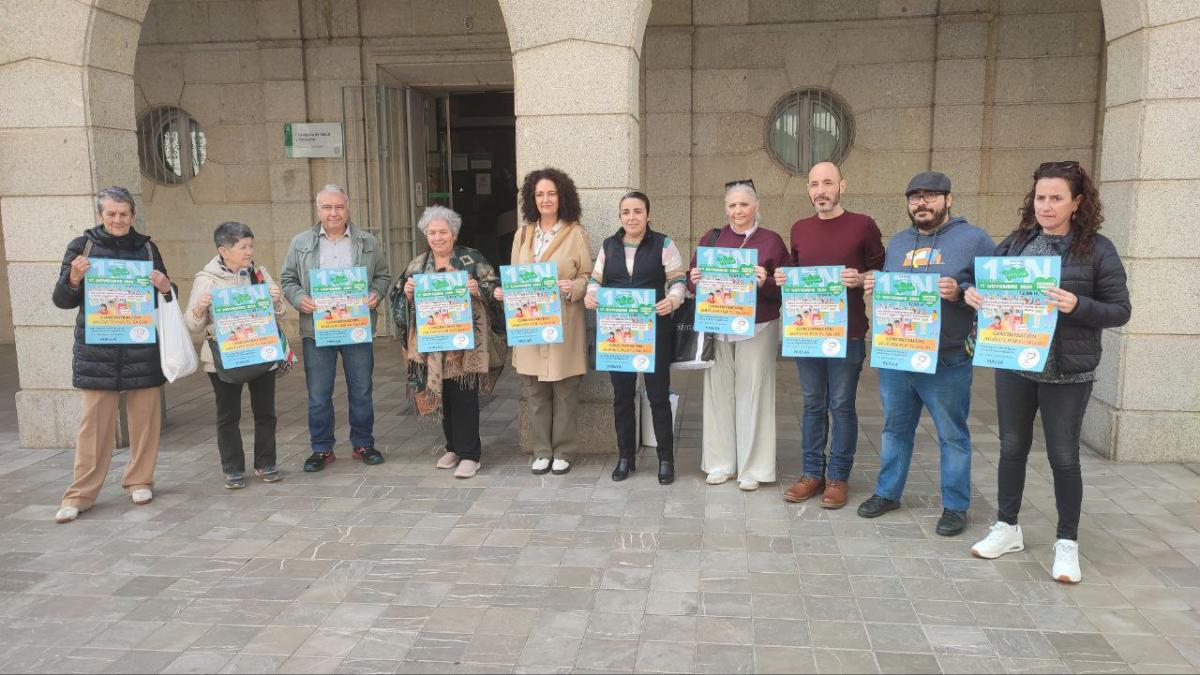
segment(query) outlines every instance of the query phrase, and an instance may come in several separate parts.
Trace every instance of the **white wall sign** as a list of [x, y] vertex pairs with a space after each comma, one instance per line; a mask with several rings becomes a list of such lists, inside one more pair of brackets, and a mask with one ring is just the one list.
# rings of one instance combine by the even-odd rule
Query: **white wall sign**
[[286, 123], [284, 129], [284, 137], [286, 157], [294, 158], [343, 157], [343, 134], [341, 122], [331, 123]]

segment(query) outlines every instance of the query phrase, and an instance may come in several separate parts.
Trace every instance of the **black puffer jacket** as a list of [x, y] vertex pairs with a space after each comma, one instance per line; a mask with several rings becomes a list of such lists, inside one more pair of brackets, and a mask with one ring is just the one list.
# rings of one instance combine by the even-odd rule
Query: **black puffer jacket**
[[[1067, 375], [1090, 372], [1098, 368], [1101, 358], [1101, 334], [1103, 329], [1122, 326], [1130, 320], [1131, 309], [1125, 269], [1112, 242], [1102, 235], [1095, 235], [1093, 250], [1090, 256], [1065, 255], [1070, 249], [1073, 234], [1069, 233], [1060, 243], [1059, 254], [1063, 254], [1061, 288], [1076, 295], [1078, 299], [1077, 307], [1069, 314], [1060, 313], [1052, 345], [1061, 373]], [[995, 256], [1018, 256], [1041, 230], [1036, 224], [1032, 230], [1016, 230], [997, 246]]]
[[[61, 266], [60, 275], [53, 292], [53, 303], [61, 309], [78, 309], [73, 350], [73, 384], [76, 388], [123, 391], [161, 386], [166, 382], [161, 370], [158, 342], [147, 345], [90, 345], [85, 343], [84, 293], [82, 283], [78, 289], [72, 289], [69, 284], [70, 263], [84, 251], [86, 243], [90, 240], [93, 245], [89, 257], [131, 260], [147, 260], [146, 244], [151, 238], [132, 229], [126, 236], [113, 237], [101, 225], [97, 225], [69, 243]], [[157, 247], [151, 242], [154, 268], [166, 274], [166, 270]], [[160, 295], [155, 291], [156, 306]]]

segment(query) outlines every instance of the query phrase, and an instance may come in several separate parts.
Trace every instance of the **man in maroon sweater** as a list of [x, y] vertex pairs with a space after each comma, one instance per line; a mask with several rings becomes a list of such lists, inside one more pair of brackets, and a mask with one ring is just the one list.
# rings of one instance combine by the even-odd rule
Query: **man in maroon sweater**
[[[840, 201], [847, 184], [836, 165], [825, 162], [813, 166], [808, 175], [808, 194], [817, 214], [797, 221], [791, 228], [791, 264], [796, 266], [845, 265], [842, 280], [847, 289], [848, 311], [848, 338], [845, 358], [795, 358], [803, 395], [802, 437], [803, 476], [784, 493], [786, 501], [801, 502], [821, 492], [821, 507], [836, 509], [846, 505], [849, 476], [856, 450], [858, 426], [856, 407], [856, 390], [865, 356], [865, 338], [868, 328], [862, 287], [865, 272], [882, 268], [885, 253], [879, 229], [871, 217], [846, 211]], [[832, 442], [827, 460], [825, 450], [829, 434], [829, 415], [833, 421]], [[783, 285], [784, 274], [776, 271], [776, 284]]]

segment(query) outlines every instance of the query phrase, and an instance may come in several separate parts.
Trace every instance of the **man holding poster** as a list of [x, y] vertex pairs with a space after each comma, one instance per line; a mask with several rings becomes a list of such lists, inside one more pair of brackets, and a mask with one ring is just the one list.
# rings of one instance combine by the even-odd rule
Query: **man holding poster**
[[[324, 187], [316, 196], [317, 223], [310, 229], [295, 236], [291, 242], [280, 277], [284, 296], [299, 312], [308, 399], [308, 419], [312, 454], [304, 464], [304, 471], [318, 472], [335, 459], [333, 394], [338, 356], [342, 358], [348, 389], [351, 444], [355, 458], [372, 465], [382, 463], [383, 455], [374, 448], [373, 425], [373, 345], [368, 337], [374, 333], [377, 305], [390, 286], [390, 273], [387, 255], [373, 235], [358, 228], [351, 221], [347, 194], [340, 186], [330, 184]], [[314, 325], [314, 313], [323, 312], [322, 320], [352, 320], [354, 313], [350, 306], [362, 301], [347, 293], [343, 303], [318, 302], [314, 297], [313, 271], [330, 271], [328, 281], [340, 284], [343, 276], [352, 285], [355, 268], [363, 268], [369, 324], [360, 341], [355, 341], [353, 329], [345, 331], [349, 339], [318, 343]]]
[[[847, 184], [838, 167], [828, 161], [815, 165], [808, 174], [807, 193], [817, 213], [794, 223], [791, 229], [791, 264], [804, 267], [776, 270], [775, 279], [784, 292], [784, 356], [794, 356], [803, 395], [802, 437], [803, 475], [784, 494], [785, 501], [800, 502], [821, 493], [820, 505], [825, 508], [842, 508], [847, 501], [848, 481], [857, 445], [858, 419], [856, 408], [856, 391], [864, 359], [867, 322], [862, 285], [866, 272], [880, 268], [885, 257], [880, 230], [871, 217], [847, 211], [840, 201]], [[810, 348], [804, 352], [788, 350], [792, 343], [807, 342]], [[827, 460], [826, 451], [831, 415], [833, 432]], [[825, 292], [789, 293], [801, 289], [823, 289]]]
[[[950, 537], [961, 533], [965, 528], [970, 499], [971, 444], [968, 423], [973, 366], [965, 345], [975, 325], [975, 312], [963, 300], [963, 292], [974, 283], [974, 257], [991, 254], [994, 244], [985, 231], [950, 213], [953, 202], [949, 177], [939, 172], [924, 172], [912, 178], [906, 191], [911, 228], [895, 234], [888, 243], [882, 272], [888, 273], [887, 302], [894, 303], [890, 326], [884, 326], [878, 297], [873, 299], [877, 335], [876, 342], [903, 348], [907, 339], [919, 344], [936, 341], [938, 351], [932, 355], [916, 348], [909, 359], [881, 364], [873, 349], [872, 366], [878, 368], [880, 394], [884, 416], [879, 473], [874, 494], [859, 506], [858, 515], [872, 519], [899, 507], [911, 463], [917, 427], [923, 406], [933, 418], [939, 436], [942, 513], [936, 527], [937, 534]], [[864, 292], [870, 296], [877, 288], [873, 273], [864, 280]], [[934, 324], [939, 324], [936, 336], [926, 334]], [[924, 298], [935, 293], [932, 304], [924, 306]]]

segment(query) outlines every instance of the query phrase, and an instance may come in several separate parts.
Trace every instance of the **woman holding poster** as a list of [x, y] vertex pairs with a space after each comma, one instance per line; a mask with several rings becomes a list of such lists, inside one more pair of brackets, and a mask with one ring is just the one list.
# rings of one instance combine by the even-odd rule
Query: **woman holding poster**
[[[597, 293], [601, 286], [613, 288], [653, 289], [656, 303], [654, 371], [643, 373], [647, 394], [650, 401], [659, 462], [658, 480], [663, 486], [674, 482], [673, 449], [673, 422], [670, 401], [670, 381], [671, 347], [674, 341], [674, 326], [671, 315], [684, 301], [686, 291], [684, 266], [679, 251], [672, 239], [649, 228], [650, 201], [643, 192], [634, 191], [626, 194], [619, 203], [620, 229], [604, 241], [593, 268], [584, 302], [587, 309], [594, 310], [598, 307]], [[635, 413], [637, 373], [612, 371], [610, 375], [614, 393], [614, 418], [620, 456], [612, 474], [613, 481], [624, 481], [635, 468], [635, 456], [639, 443], [636, 437]], [[631, 338], [627, 330], [622, 339]]]
[[[588, 276], [592, 270], [587, 235], [580, 223], [581, 209], [576, 187], [568, 175], [554, 168], [543, 168], [526, 174], [520, 192], [520, 207], [523, 222], [514, 237], [511, 265], [551, 262], [557, 263], [558, 285], [562, 303], [562, 343], [513, 347], [513, 364], [521, 378], [529, 413], [528, 434], [534, 457], [530, 470], [535, 474], [553, 473], [559, 475], [568, 473], [577, 444], [576, 416], [579, 386], [587, 369], [587, 340], [583, 301]], [[503, 288], [496, 288], [494, 298], [503, 302]]]
[[[727, 183], [724, 199], [727, 225], [703, 236], [700, 246], [756, 250], [757, 254], [754, 276], [756, 296], [753, 332], [742, 335], [716, 335], [714, 366], [705, 371], [702, 459], [702, 470], [707, 472], [707, 484], [718, 485], [737, 475], [739, 489], [750, 491], [758, 489], [760, 482], [774, 482], [776, 478], [775, 393], [775, 360], [779, 347], [781, 288], [775, 283], [774, 270], [788, 263], [789, 253], [781, 235], [759, 225], [758, 198], [751, 180]], [[693, 291], [703, 278], [694, 252], [688, 280]]]
[[[1097, 233], [1103, 221], [1099, 196], [1094, 183], [1077, 161], [1045, 162], [1033, 174], [1034, 184], [1024, 200], [1019, 227], [996, 248], [995, 256], [1062, 256], [1060, 287], [1045, 291], [1060, 316], [1042, 373], [997, 369], [995, 376], [1001, 449], [998, 471], [998, 514], [989, 534], [970, 550], [975, 556], [990, 559], [1025, 548], [1017, 517], [1022, 503], [1027, 460], [1031, 448], [1035, 415], [1040, 411], [1053, 478], [1058, 518], [1052, 578], [1072, 584], [1081, 581], [1077, 538], [1082, 498], [1080, 459], [1080, 430], [1101, 356], [1101, 330], [1126, 324], [1132, 311], [1124, 267], [1111, 240]], [[965, 292], [965, 302], [978, 309], [984, 300], [973, 287]]]
[[[201, 361], [213, 387], [217, 412], [217, 442], [226, 489], [238, 489], [246, 487], [245, 458], [240, 427], [242, 404], [242, 383], [226, 383], [219, 376], [208, 341], [217, 335], [212, 311], [214, 290], [232, 287], [266, 284], [276, 319], [284, 315], [286, 309], [280, 289], [264, 268], [254, 264], [254, 234], [248, 226], [238, 222], [224, 222], [215, 229], [214, 237], [217, 253], [194, 278], [189, 305], [183, 316], [192, 333], [205, 333], [205, 343], [200, 350]], [[276, 460], [276, 423], [275, 398], [277, 369], [272, 369], [247, 382], [255, 425], [253, 466], [256, 475], [266, 482], [275, 482], [281, 479]], [[233, 334], [239, 339], [246, 338], [245, 325]]]
[[[455, 478], [473, 478], [481, 467], [481, 442], [479, 432], [479, 392], [490, 393], [504, 366], [503, 312], [493, 294], [500, 283], [495, 270], [478, 250], [455, 244], [463, 222], [460, 215], [450, 209], [437, 205], [426, 208], [416, 227], [426, 236], [430, 250], [414, 259], [398, 278], [391, 293], [393, 315], [402, 343], [402, 352], [408, 375], [408, 392], [419, 415], [441, 416], [445, 442], [444, 453], [435, 465], [441, 469], [454, 469]], [[416, 275], [464, 271], [467, 276], [466, 286], [470, 298], [473, 347], [459, 350], [421, 352], [419, 348], [416, 303]]]

